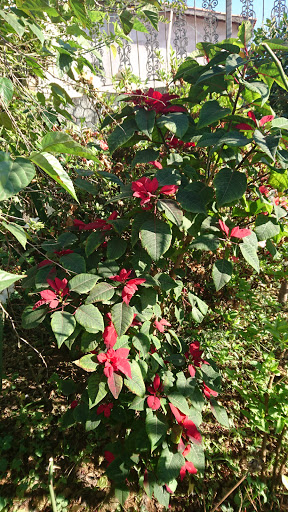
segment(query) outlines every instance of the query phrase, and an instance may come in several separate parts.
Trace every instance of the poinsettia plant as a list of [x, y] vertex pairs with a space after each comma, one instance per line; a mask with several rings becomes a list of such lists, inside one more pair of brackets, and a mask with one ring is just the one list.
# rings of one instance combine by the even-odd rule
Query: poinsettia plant
[[[220, 375], [211, 358], [207, 357], [199, 339], [190, 339], [186, 327], [192, 323], [197, 327], [208, 313], [212, 279], [214, 293], [227, 285], [239, 260], [252, 267], [252, 271], [259, 272], [264, 244], [272, 257], [277, 257], [277, 245], [287, 234], [287, 206], [283, 193], [288, 187], [288, 120], [277, 118], [269, 105], [269, 92], [274, 80], [285, 89], [286, 83], [279, 71], [279, 59], [267, 62], [267, 47], [247, 47], [251, 36], [250, 23], [243, 23], [238, 38], [217, 44], [199, 43], [197, 51], [182, 63], [174, 79], [191, 84], [188, 96], [182, 98], [172, 92], [138, 91], [118, 97], [124, 106], [114, 119], [109, 114], [102, 127], [111, 126], [108, 144], [112, 159], [117, 157], [117, 151], [130, 152], [123, 175], [105, 177], [120, 188], [118, 195], [112, 194], [102, 218], [92, 212], [89, 218], [75, 219], [72, 227], [56, 239], [45, 242], [42, 247], [47, 253], [46, 259], [30, 271], [26, 281], [27, 287], [36, 282], [41, 299], [26, 309], [23, 315], [23, 327], [35, 327], [48, 316], [59, 348], [64, 344], [79, 356], [74, 362], [88, 374], [87, 390], [73, 402], [63, 418], [64, 427], [81, 420], [87, 430], [104, 428], [106, 438], [108, 429], [114, 441], [102, 447], [107, 463], [107, 474], [114, 484], [116, 494], [123, 504], [128, 494], [129, 482], [137, 477], [145, 492], [167, 507], [171, 496], [187, 473], [195, 478], [204, 473], [205, 461], [201, 429], [204, 414], [209, 410], [222, 425], [230, 427], [227, 413], [219, 401]], [[190, 269], [191, 261], [206, 264], [207, 286], [204, 301]], [[266, 42], [274, 56], [273, 49], [282, 49], [280, 42]], [[199, 55], [205, 59], [205, 65], [196, 60]]]

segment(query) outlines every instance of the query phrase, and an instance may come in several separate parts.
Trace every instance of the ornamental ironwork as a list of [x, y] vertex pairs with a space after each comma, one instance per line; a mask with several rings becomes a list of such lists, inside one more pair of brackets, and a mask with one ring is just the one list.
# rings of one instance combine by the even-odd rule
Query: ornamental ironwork
[[254, 12], [253, 5], [253, 0], [241, 0], [242, 5], [243, 3], [241, 15], [243, 19], [247, 19], [251, 18], [255, 19], [256, 17], [255, 10]]
[[176, 57], [181, 59], [188, 56], [187, 55], [188, 40], [187, 33], [187, 24], [186, 17], [184, 13], [176, 14], [174, 25], [175, 29], [174, 33], [175, 33], [174, 45], [176, 53]]
[[126, 68], [129, 67], [132, 71], [131, 59], [130, 61], [131, 45], [126, 39], [122, 40], [123, 44], [122, 47], [118, 46], [117, 50], [119, 57], [120, 63], [119, 61], [119, 66], [118, 71], [120, 72]]
[[283, 19], [284, 14], [287, 14], [288, 10], [287, 12], [286, 0], [275, 0], [274, 5], [271, 12], [271, 18], [272, 20], [275, 19], [277, 25], [279, 25], [281, 20]]
[[218, 22], [215, 10], [218, 4], [218, 0], [203, 0], [202, 4], [202, 8], [206, 10], [204, 21], [204, 41], [206, 42], [217, 43], [219, 38], [217, 32]]
[[149, 80], [154, 80], [158, 78], [158, 73], [160, 70], [160, 61], [156, 55], [155, 50], [159, 50], [159, 42], [157, 38], [158, 32], [149, 24], [145, 24], [148, 31], [146, 34], [146, 41], [145, 46], [147, 53], [147, 60], [146, 64], [147, 78]]

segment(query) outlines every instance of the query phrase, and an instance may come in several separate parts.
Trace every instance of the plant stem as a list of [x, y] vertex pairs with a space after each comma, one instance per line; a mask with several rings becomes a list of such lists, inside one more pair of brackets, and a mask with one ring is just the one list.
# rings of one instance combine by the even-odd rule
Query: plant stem
[[53, 485], [53, 457], [51, 457], [50, 456], [48, 469], [49, 473], [49, 478], [48, 483], [50, 496], [52, 508], [53, 512], [57, 512], [56, 498], [55, 495]]
[[246, 472], [241, 478], [234, 486], [231, 490], [229, 490], [221, 500], [211, 511], [211, 512], [215, 512], [226, 499], [228, 497], [229, 497], [232, 492], [245, 480], [248, 474], [248, 472]]
[[277, 473], [277, 468], [279, 460], [280, 452], [282, 445], [282, 441], [287, 429], [287, 427], [285, 424], [284, 426], [277, 442], [276, 449], [276, 455], [273, 467], [272, 481], [271, 484], [271, 495], [273, 492], [274, 486], [275, 486], [279, 475], [275, 474]]
[[188, 235], [184, 241], [183, 244], [182, 248], [183, 250], [178, 256], [174, 265], [171, 271], [170, 270], [170, 275], [174, 280], [176, 277], [176, 271], [180, 266], [183, 260], [184, 256], [186, 252], [186, 247], [188, 246], [192, 239], [192, 235]]

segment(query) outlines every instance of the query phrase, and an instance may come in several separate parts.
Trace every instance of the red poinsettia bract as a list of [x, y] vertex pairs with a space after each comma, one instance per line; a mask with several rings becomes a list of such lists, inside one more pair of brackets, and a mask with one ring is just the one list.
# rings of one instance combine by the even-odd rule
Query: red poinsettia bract
[[82, 221], [74, 218], [73, 222], [75, 227], [78, 227], [79, 231], [95, 230], [106, 231], [111, 230], [113, 225], [108, 222], [110, 220], [115, 220], [119, 214], [115, 211], [114, 210], [110, 216], [109, 216], [107, 220], [101, 219], [96, 219], [93, 222], [86, 224]]
[[178, 424], [182, 426], [185, 431], [185, 433], [189, 439], [193, 442], [197, 444], [200, 444], [202, 440], [202, 437], [196, 426], [192, 420], [186, 415], [179, 411], [179, 409], [175, 407], [172, 403], [169, 403], [170, 408]]
[[55, 251], [53, 252], [56, 254], [60, 257], [64, 256], [65, 255], [74, 253], [74, 251], [70, 249], [63, 249], [65, 250]]
[[40, 292], [41, 299], [33, 305], [33, 310], [47, 303], [51, 309], [55, 309], [58, 305], [60, 301], [61, 303], [64, 297], [69, 294], [69, 289], [67, 285], [68, 283], [67, 279], [60, 280], [57, 276], [54, 281], [50, 279], [47, 279], [47, 283], [55, 290], [55, 292], [51, 290], [44, 290]]
[[205, 396], [209, 401], [212, 395], [212, 397], [216, 397], [218, 396], [218, 392], [215, 391], [210, 388], [204, 383], [203, 384], [203, 392]]
[[109, 403], [107, 404], [100, 404], [97, 409], [96, 413], [99, 415], [102, 413], [104, 413], [104, 415], [106, 418], [110, 417], [112, 408], [113, 408], [114, 403]]
[[112, 317], [111, 313], [107, 313], [107, 315], [106, 315], [109, 319], [109, 323], [105, 328], [103, 334], [103, 338], [104, 342], [108, 349], [113, 347], [115, 344], [117, 340], [118, 335], [114, 325], [112, 321]]
[[154, 323], [154, 325], [159, 332], [164, 333], [165, 327], [165, 326], [169, 327], [172, 325], [165, 319], [163, 318], [159, 321], [156, 319]]
[[247, 236], [251, 235], [252, 233], [253, 232], [249, 229], [245, 228], [242, 229], [237, 226], [237, 227], [232, 228], [230, 234], [229, 233], [230, 230], [228, 226], [221, 220], [219, 220], [219, 225], [221, 230], [226, 236], [230, 238], [231, 237], [242, 239]]
[[133, 91], [133, 95], [129, 95], [130, 97], [126, 101], [133, 101], [134, 105], [145, 106], [149, 110], [154, 110], [158, 114], [164, 114], [170, 112], [187, 112], [186, 108], [180, 105], [175, 105], [171, 104], [171, 100], [176, 99], [179, 97], [178, 95], [166, 93], [163, 94], [151, 88], [145, 93], [140, 90]]
[[206, 362], [202, 359], [203, 350], [200, 350], [200, 345], [199, 341], [196, 340], [189, 345], [189, 352], [185, 353], [185, 356], [188, 360], [190, 356], [193, 364], [188, 365], [188, 370], [190, 374], [191, 377], [194, 378], [196, 373], [196, 371], [195, 367], [201, 367], [201, 365]]
[[132, 270], [128, 271], [125, 269], [121, 269], [120, 273], [118, 275], [112, 276], [111, 275], [110, 279], [123, 283], [125, 283], [124, 287], [122, 291], [122, 296], [123, 302], [125, 302], [128, 306], [129, 304], [131, 299], [138, 289], [138, 285], [142, 284], [147, 280], [143, 278], [133, 278], [128, 280], [129, 277], [132, 272]]
[[185, 142], [181, 140], [180, 140], [175, 136], [174, 136], [166, 139], [166, 145], [170, 147], [168, 148], [181, 149], [186, 149], [191, 147], [195, 147], [195, 143], [193, 142]]
[[105, 353], [101, 353], [97, 355], [99, 363], [105, 364], [104, 373], [107, 378], [108, 387], [116, 400], [119, 395], [122, 385], [122, 381], [120, 378], [121, 386], [117, 385], [117, 375], [119, 380], [119, 371], [130, 378], [132, 378], [130, 363], [128, 359], [128, 355], [130, 349], [122, 348], [115, 350], [111, 348]]
[[[184, 465], [181, 467], [180, 471], [180, 475], [181, 481], [183, 480], [186, 474], [186, 471], [191, 474], [196, 474], [197, 472], [197, 470], [192, 462], [186, 460]], [[185, 458], [190, 453], [191, 447], [190, 445], [187, 445], [182, 454]]]
[[[248, 117], [253, 121], [254, 125], [261, 127], [265, 125], [266, 123], [271, 122], [274, 118], [276, 116], [272, 115], [268, 115], [263, 117], [257, 122], [255, 115], [252, 111], [249, 111], [248, 113]], [[240, 130], [244, 130], [248, 131], [250, 130], [254, 130], [254, 127], [246, 123], [242, 123], [238, 124], [234, 127]]]
[[156, 374], [154, 378], [152, 386], [148, 386], [147, 390], [150, 394], [151, 395], [147, 397], [147, 406], [153, 410], [157, 410], [159, 409], [161, 405], [160, 400], [158, 396], [162, 391], [163, 387], [161, 383], [160, 378], [158, 374]]
[[170, 195], [174, 195], [178, 190], [178, 186], [174, 185], [166, 185], [162, 187], [158, 191], [159, 185], [157, 178], [150, 179], [146, 177], [143, 177], [132, 183], [131, 187], [133, 191], [133, 196], [141, 199], [140, 204], [144, 209], [149, 210], [153, 208], [153, 200], [155, 201], [158, 194]]

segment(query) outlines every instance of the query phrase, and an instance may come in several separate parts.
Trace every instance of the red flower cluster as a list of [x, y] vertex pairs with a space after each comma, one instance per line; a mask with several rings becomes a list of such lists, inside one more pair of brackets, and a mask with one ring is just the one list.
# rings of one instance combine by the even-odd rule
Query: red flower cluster
[[127, 280], [132, 272], [132, 270], [128, 271], [124, 269], [122, 269], [119, 274], [120, 275], [111, 276], [110, 279], [123, 283], [125, 283], [125, 285], [122, 291], [122, 296], [123, 302], [125, 302], [128, 306], [131, 299], [138, 289], [137, 285], [143, 284], [146, 280], [147, 279], [139, 278], [134, 278], [127, 281]]
[[115, 211], [114, 210], [110, 216], [109, 216], [107, 220], [101, 219], [96, 219], [93, 222], [86, 224], [82, 221], [74, 218], [73, 222], [75, 227], [78, 227], [79, 231], [92, 230], [96, 229], [97, 230], [103, 231], [107, 231], [112, 229], [112, 225], [107, 222], [109, 220], [115, 220], [119, 214]]
[[188, 370], [192, 378], [194, 378], [196, 371], [195, 367], [201, 367], [201, 365], [206, 362], [202, 359], [203, 350], [200, 350], [200, 345], [199, 341], [195, 341], [190, 344], [189, 348], [189, 352], [186, 353], [185, 356], [187, 359], [191, 357], [193, 364], [188, 365]]
[[238, 226], [231, 229], [231, 233], [229, 234], [230, 229], [229, 228], [222, 220], [219, 220], [219, 225], [221, 230], [226, 236], [230, 238], [231, 237], [242, 239], [247, 236], [251, 235], [252, 233], [253, 232], [249, 229], [244, 228], [244, 229], [239, 228]]
[[138, 180], [133, 182], [132, 183], [131, 187], [133, 191], [133, 196], [141, 199], [140, 204], [145, 210], [149, 210], [153, 208], [153, 204], [152, 201], [156, 199], [158, 194], [170, 195], [174, 195], [178, 190], [178, 186], [174, 185], [166, 185], [162, 187], [158, 191], [159, 185], [157, 178], [150, 179], [146, 177], [143, 177]]
[[165, 140], [167, 146], [168, 144], [169, 148], [178, 149], [187, 149], [191, 147], [195, 147], [195, 143], [193, 142], [185, 142], [181, 140], [180, 140], [175, 136], [172, 137]]
[[40, 292], [41, 298], [33, 307], [33, 310], [47, 303], [51, 309], [55, 309], [58, 305], [63, 299], [63, 297], [69, 294], [69, 289], [67, 285], [68, 283], [67, 279], [60, 280], [57, 276], [54, 281], [50, 279], [47, 279], [47, 283], [56, 291], [54, 292], [51, 290], [44, 290]]
[[157, 395], [158, 394], [162, 392], [163, 387], [161, 383], [160, 378], [158, 374], [156, 374], [153, 381], [153, 385], [152, 386], [148, 386], [147, 390], [150, 394], [151, 395], [147, 397], [147, 406], [153, 410], [157, 410], [159, 409], [161, 405], [160, 400]]
[[97, 355], [97, 358], [100, 363], [105, 363], [104, 373], [107, 378], [111, 377], [115, 371], [116, 372], [120, 371], [124, 374], [131, 378], [131, 371], [130, 364], [127, 358], [129, 353], [129, 349], [122, 348], [115, 351], [114, 349], [110, 349], [105, 353], [101, 353]]
[[[273, 120], [275, 116], [273, 115], [268, 115], [261, 118], [258, 123], [254, 114], [252, 111], [249, 111], [248, 113], [248, 117], [253, 120], [254, 125], [261, 127], [267, 123]], [[234, 127], [240, 130], [246, 130], [246, 131], [250, 130], [254, 130], [254, 127], [246, 123], [242, 123], [238, 124]]]
[[165, 114], [171, 112], [185, 112], [187, 111], [185, 107], [178, 105], [171, 105], [171, 100], [175, 99], [179, 97], [178, 95], [172, 94], [167, 93], [163, 94], [151, 88], [145, 93], [140, 90], [136, 90], [133, 94], [128, 100], [129, 101], [131, 100], [135, 105], [147, 107], [148, 110], [154, 110], [158, 114]]

